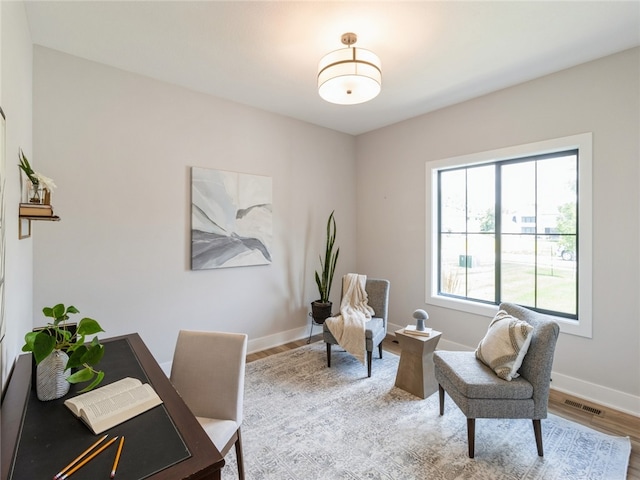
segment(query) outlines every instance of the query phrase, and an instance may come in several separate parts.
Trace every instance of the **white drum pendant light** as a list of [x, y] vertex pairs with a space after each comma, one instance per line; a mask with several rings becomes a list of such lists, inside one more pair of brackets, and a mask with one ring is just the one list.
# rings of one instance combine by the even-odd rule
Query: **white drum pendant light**
[[341, 38], [342, 43], [349, 47], [331, 52], [323, 57], [319, 63], [318, 74], [318, 93], [326, 101], [337, 104], [348, 105], [363, 103], [376, 97], [381, 89], [381, 63], [379, 57], [371, 51], [351, 46], [357, 42], [357, 35], [353, 33], [344, 33]]

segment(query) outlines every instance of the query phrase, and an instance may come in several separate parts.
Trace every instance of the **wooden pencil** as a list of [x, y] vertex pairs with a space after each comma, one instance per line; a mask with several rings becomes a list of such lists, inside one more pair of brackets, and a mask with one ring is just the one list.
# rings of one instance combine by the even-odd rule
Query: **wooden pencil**
[[58, 473], [52, 479], [56, 480], [61, 477], [64, 473], [79, 461], [87, 454], [98, 445], [107, 438], [108, 435], [104, 435], [104, 436], [93, 444], [87, 449], [66, 466]]
[[67, 478], [83, 466], [85, 465], [91, 460], [103, 451], [116, 441], [118, 437], [116, 436], [110, 440], [105, 444], [86, 458], [80, 463], [74, 467], [68, 472], [61, 477], [60, 476], [61, 480], [65, 480]]
[[110, 476], [112, 480], [115, 476], [117, 468], [122, 450], [125, 438], [126, 437], [122, 436], [119, 444], [117, 452], [115, 457], [114, 462]]

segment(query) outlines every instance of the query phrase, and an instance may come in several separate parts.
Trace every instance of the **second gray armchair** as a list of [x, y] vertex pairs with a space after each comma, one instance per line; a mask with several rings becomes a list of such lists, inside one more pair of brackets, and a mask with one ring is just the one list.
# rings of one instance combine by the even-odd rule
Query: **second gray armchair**
[[467, 418], [468, 448], [468, 457], [474, 458], [475, 432], [475, 418], [492, 418], [531, 419], [536, 442], [538, 455], [543, 456], [541, 420], [547, 417], [547, 409], [554, 353], [559, 331], [559, 325], [548, 317], [517, 305], [503, 302], [499, 308], [515, 319], [522, 320], [533, 326], [530, 343], [519, 370], [519, 376], [509, 381], [501, 378], [490, 368], [478, 359], [473, 351], [438, 351], [434, 353], [435, 375], [439, 385], [440, 416], [444, 413], [445, 390]]

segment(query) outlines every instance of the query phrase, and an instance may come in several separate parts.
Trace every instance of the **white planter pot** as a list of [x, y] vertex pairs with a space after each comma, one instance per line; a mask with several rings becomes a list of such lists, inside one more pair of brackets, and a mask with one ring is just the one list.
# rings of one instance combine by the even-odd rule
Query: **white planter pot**
[[37, 365], [36, 372], [36, 389], [38, 399], [42, 401], [54, 400], [62, 397], [68, 393], [70, 385], [67, 379], [70, 375], [70, 370], [64, 370], [68, 360], [68, 356], [65, 352], [58, 350], [54, 350], [49, 356], [44, 359]]

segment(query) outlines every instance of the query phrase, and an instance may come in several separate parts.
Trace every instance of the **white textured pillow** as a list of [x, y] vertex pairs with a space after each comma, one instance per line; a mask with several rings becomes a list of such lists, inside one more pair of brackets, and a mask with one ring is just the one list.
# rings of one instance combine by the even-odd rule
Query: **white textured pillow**
[[478, 346], [475, 352], [477, 358], [492, 369], [500, 378], [509, 381], [519, 376], [518, 372], [531, 341], [533, 327], [525, 321], [520, 320], [500, 310], [490, 324], [487, 333]]

